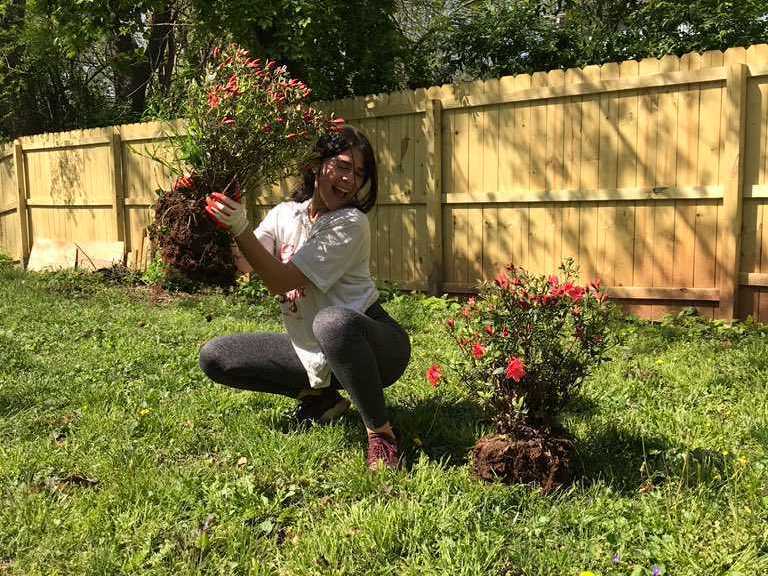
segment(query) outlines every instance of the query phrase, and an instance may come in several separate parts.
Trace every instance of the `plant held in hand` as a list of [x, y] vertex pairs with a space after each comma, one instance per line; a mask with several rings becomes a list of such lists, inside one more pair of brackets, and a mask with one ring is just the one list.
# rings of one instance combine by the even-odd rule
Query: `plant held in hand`
[[343, 120], [327, 116], [308, 104], [311, 91], [303, 82], [289, 77], [286, 67], [269, 60], [263, 62], [235, 44], [212, 50], [205, 72], [200, 81], [189, 85], [184, 108], [185, 127], [169, 139], [174, 154], [172, 162], [164, 162], [178, 177], [172, 189], [161, 194], [155, 207], [155, 221], [149, 231], [156, 249], [170, 269], [190, 279], [228, 285], [234, 283], [235, 269], [230, 236], [207, 217], [205, 198], [214, 193], [223, 194], [239, 202], [243, 195], [297, 172], [311, 162], [318, 139], [331, 137], [343, 126]]

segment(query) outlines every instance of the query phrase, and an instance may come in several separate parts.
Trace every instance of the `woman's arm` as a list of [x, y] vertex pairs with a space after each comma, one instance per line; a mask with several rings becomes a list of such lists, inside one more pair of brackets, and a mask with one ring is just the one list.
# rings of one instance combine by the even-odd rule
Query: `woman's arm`
[[261, 279], [272, 294], [282, 294], [310, 283], [305, 275], [291, 262], [283, 263], [274, 257], [261, 243], [253, 232], [252, 227], [248, 221], [245, 206], [235, 200], [219, 193], [214, 193], [206, 199], [207, 205], [205, 209], [219, 226], [229, 231], [233, 234], [243, 256], [251, 266], [253, 270]]
[[241, 252], [268, 289], [272, 294], [284, 294], [291, 290], [307, 285], [309, 281], [299, 269], [291, 262], [283, 263], [270, 254], [259, 241], [249, 227], [235, 238]]

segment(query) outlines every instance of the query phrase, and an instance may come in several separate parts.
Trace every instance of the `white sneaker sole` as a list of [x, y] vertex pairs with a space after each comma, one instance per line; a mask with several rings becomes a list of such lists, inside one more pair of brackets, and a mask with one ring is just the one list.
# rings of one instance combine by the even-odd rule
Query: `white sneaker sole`
[[341, 398], [336, 404], [324, 412], [319, 419], [319, 423], [327, 423], [339, 417], [343, 414], [350, 408], [351, 404], [349, 400], [345, 398]]

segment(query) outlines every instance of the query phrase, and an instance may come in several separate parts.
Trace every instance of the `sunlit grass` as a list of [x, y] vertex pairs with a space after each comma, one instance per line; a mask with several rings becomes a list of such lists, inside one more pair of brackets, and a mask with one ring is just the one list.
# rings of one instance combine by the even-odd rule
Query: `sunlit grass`
[[758, 328], [728, 329], [689, 318], [665, 325], [626, 324], [624, 343], [614, 347], [612, 360], [592, 375], [565, 420], [578, 443], [577, 481], [568, 489], [543, 497], [536, 488], [482, 484], [472, 478], [466, 455], [476, 439], [488, 430], [473, 399], [466, 396], [453, 376], [434, 391], [423, 377], [428, 366], [454, 354], [443, 328], [445, 301], [405, 296], [384, 305], [411, 333], [414, 354], [406, 374], [387, 394], [394, 420], [403, 435], [407, 466], [402, 472], [372, 475], [365, 469], [364, 430], [355, 413], [330, 426], [303, 431], [292, 425], [290, 400], [226, 389], [209, 382], [197, 366], [197, 349], [210, 337], [240, 330], [280, 330], [273, 304], [251, 306], [225, 294], [196, 295], [152, 305], [147, 291], [105, 286], [94, 279], [64, 275], [35, 276], [4, 269], [0, 281], [0, 574], [441, 574], [577, 575], [583, 570], [605, 575], [650, 574], [654, 564], [670, 575], [768, 574], [768, 457], [768, 343]]

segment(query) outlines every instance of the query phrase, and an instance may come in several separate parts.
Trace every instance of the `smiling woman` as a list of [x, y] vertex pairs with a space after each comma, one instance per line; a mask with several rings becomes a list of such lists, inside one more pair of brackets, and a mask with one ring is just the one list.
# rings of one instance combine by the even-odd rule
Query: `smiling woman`
[[366, 213], [375, 205], [378, 189], [375, 155], [364, 133], [347, 125], [340, 133], [321, 138], [317, 146], [318, 161], [305, 172], [303, 183], [290, 200], [274, 207], [252, 233], [244, 205], [218, 192], [207, 199], [207, 211], [216, 222], [233, 234], [243, 255], [271, 292], [279, 296], [287, 334], [265, 333], [236, 334], [211, 340], [200, 352], [200, 366], [212, 380], [233, 387], [282, 394], [299, 399], [297, 418], [302, 423], [325, 423], [341, 415], [351, 404], [337, 392], [345, 389], [358, 410], [369, 433], [368, 465], [372, 468], [398, 466], [399, 458], [396, 439], [386, 412], [383, 391], [403, 374], [410, 358], [410, 342], [407, 334], [378, 303], [378, 293], [370, 274], [370, 230]]

